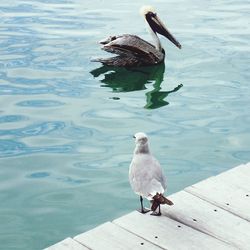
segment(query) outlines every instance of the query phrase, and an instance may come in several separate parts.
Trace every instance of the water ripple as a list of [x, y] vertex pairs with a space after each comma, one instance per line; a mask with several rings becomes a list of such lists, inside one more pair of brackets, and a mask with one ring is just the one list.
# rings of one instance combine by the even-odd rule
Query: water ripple
[[28, 178], [37, 179], [49, 177], [51, 174], [48, 172], [37, 172], [33, 173], [27, 176]]
[[249, 161], [250, 151], [248, 150], [246, 150], [242, 151], [244, 150], [232, 153], [232, 155], [236, 158], [241, 160], [241, 163], [242, 161], [247, 162]]
[[54, 107], [64, 105], [65, 103], [57, 101], [49, 100], [29, 100], [27, 101], [23, 101], [15, 104], [18, 106], [29, 107]]
[[61, 135], [65, 138], [67, 138], [84, 139], [92, 137], [95, 134], [99, 134], [98, 131], [91, 128], [86, 127], [82, 126], [79, 126], [73, 123], [70, 123], [64, 131], [65, 132]]
[[7, 115], [3, 116], [0, 116], [0, 123], [5, 123], [16, 122], [28, 120], [28, 117], [21, 115]]
[[49, 87], [27, 88], [16, 87], [8, 85], [1, 85], [0, 94], [1, 95], [18, 95], [23, 94], [27, 95], [40, 94], [46, 94], [52, 92]]
[[38, 124], [33, 124], [24, 128], [17, 129], [1, 130], [0, 131], [0, 136], [13, 135], [17, 137], [22, 137], [33, 136], [50, 134], [51, 133], [62, 129], [65, 128], [65, 123], [63, 122], [57, 121], [59, 122], [45, 122]]
[[35, 172], [25, 176], [29, 179], [40, 179], [49, 178], [50, 180], [51, 181], [56, 182], [54, 181], [61, 182], [71, 185], [74, 185], [85, 184], [90, 182], [91, 181], [85, 178], [78, 178], [67, 176], [60, 176], [53, 174], [52, 174], [49, 172]]
[[0, 140], [0, 158], [9, 157], [19, 156], [24, 155], [36, 153], [49, 153], [47, 154], [54, 153], [69, 153], [74, 151], [74, 146], [70, 145], [59, 145], [55, 146], [39, 147], [30, 147], [23, 143], [12, 140]]

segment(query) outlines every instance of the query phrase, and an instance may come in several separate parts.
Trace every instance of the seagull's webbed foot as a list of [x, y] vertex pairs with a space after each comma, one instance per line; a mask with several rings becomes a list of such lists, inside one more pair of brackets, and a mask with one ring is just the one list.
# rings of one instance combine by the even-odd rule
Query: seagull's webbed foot
[[[158, 205], [158, 212], [156, 212], [156, 209], [150, 215], [153, 215], [153, 216], [161, 216], [161, 209], [160, 209], [160, 204]], [[157, 207], [156, 208], [157, 208]]]
[[154, 211], [149, 215], [156, 216], [161, 216], [161, 212], [158, 212]]

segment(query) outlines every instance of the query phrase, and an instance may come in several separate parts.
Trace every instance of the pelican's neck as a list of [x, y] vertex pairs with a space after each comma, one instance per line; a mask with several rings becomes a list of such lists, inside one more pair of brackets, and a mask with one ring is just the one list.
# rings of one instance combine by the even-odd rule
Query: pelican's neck
[[136, 145], [134, 152], [134, 154], [150, 154], [150, 152], [148, 144], [146, 143], [147, 144], [139, 145], [141, 144]]
[[154, 32], [153, 31], [150, 26], [150, 33], [153, 38], [153, 41], [154, 39], [156, 49], [161, 52], [162, 50], [162, 48], [160, 40], [156, 33]]

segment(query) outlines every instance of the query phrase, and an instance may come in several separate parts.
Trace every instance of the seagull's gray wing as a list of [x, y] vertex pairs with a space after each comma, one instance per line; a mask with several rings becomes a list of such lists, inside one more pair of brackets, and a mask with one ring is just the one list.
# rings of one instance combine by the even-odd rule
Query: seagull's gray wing
[[151, 155], [147, 155], [143, 154], [145, 155], [140, 155], [134, 156], [130, 166], [129, 177], [130, 183], [135, 193], [144, 197], [146, 197], [150, 199], [158, 192], [159, 193], [163, 193], [166, 188], [166, 180], [161, 167], [158, 161]]
[[154, 182], [156, 181], [160, 183], [164, 191], [167, 187], [166, 178], [163, 172], [163, 170], [158, 161], [158, 160], [153, 157], [152, 161], [153, 163], [152, 165], [154, 170], [153, 173], [153, 180], [155, 180]]

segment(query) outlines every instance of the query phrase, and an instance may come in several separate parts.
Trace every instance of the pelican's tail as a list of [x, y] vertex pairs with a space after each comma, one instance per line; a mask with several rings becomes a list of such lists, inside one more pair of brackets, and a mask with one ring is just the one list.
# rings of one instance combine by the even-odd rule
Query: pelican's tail
[[118, 56], [107, 58], [101, 58], [93, 59], [90, 61], [95, 62], [99, 62], [107, 66], [124, 67], [128, 67], [143, 66], [141, 62], [135, 57], [131, 56], [129, 57], [118, 55]]
[[165, 204], [170, 205], [170, 206], [174, 204], [172, 201], [163, 196], [163, 194], [158, 193], [157, 192], [155, 196], [153, 196], [153, 199], [151, 209], [153, 211], [155, 211], [160, 204]]
[[99, 62], [107, 66], [124, 66], [124, 62], [123, 58], [122, 58], [119, 56], [114, 56], [116, 57], [105, 58], [101, 58], [93, 59], [90, 61], [95, 62]]

